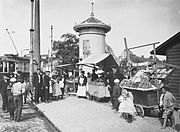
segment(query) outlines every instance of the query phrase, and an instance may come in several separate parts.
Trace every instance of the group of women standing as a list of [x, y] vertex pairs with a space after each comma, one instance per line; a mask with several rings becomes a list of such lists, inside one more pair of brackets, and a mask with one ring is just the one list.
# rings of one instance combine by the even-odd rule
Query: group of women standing
[[55, 100], [59, 100], [57, 99], [63, 98], [64, 92], [64, 79], [63, 75], [61, 76], [54, 75], [54, 77], [53, 75], [50, 81], [50, 90], [49, 90], [51, 97]]

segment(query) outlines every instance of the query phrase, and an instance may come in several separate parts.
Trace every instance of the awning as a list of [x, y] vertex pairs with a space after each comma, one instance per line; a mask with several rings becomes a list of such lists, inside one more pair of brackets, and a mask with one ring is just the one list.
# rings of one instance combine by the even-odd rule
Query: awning
[[118, 66], [118, 65], [114, 58], [111, 54], [104, 54], [106, 53], [103, 54], [90, 56], [84, 60], [76, 64], [79, 65], [97, 65], [101, 67], [105, 67], [108, 68], [114, 66]]

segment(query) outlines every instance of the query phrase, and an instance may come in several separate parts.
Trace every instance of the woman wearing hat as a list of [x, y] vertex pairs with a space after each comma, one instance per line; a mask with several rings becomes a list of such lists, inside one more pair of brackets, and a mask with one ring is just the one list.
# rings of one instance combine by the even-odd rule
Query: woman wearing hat
[[86, 91], [87, 77], [83, 74], [86, 72], [82, 71], [81, 70], [81, 74], [79, 78], [78, 79], [78, 89], [76, 95], [79, 97], [86, 97], [86, 93], [87, 89]]

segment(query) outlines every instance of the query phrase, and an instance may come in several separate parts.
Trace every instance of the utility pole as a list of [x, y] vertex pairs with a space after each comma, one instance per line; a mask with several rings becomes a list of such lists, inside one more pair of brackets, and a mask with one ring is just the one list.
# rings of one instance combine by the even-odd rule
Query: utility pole
[[34, 5], [34, 0], [31, 0], [31, 22], [30, 37], [30, 83], [32, 87], [33, 81], [33, 74], [34, 70], [33, 65], [33, 38], [34, 32], [33, 25], [33, 21], [34, 13], [33, 15]]
[[51, 47], [50, 54], [50, 59], [51, 57], [50, 61], [51, 65], [50, 71], [51, 70], [50, 72], [52, 72], [53, 67], [52, 62], [53, 61], [52, 57], [52, 53], [53, 41], [53, 26], [51, 24], [51, 37], [50, 35], [51, 39], [51, 44], [50, 49]]
[[[130, 58], [129, 51], [127, 44], [126, 38], [124, 38], [125, 47], [126, 53], [127, 62], [127, 66], [129, 67], [131, 62]], [[129, 73], [130, 78], [131, 76], [131, 70], [130, 72], [129, 68], [128, 69], [129, 71], [128, 70]]]
[[[154, 58], [155, 66], [154, 64], [155, 75], [156, 79], [155, 77], [155, 84], [158, 89], [159, 89], [158, 83], [157, 70], [157, 64], [156, 53], [155, 44], [153, 44], [153, 46]], [[157, 89], [157, 96], [158, 98], [157, 99], [159, 104], [159, 91]]]
[[9, 31], [8, 30], [7, 28], [6, 30], [11, 40], [14, 47], [16, 51], [17, 57], [19, 55], [15, 44], [11, 36]]

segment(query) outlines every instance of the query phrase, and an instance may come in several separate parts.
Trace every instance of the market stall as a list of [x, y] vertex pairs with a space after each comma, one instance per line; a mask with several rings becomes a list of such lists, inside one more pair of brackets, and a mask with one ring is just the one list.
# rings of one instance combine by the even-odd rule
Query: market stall
[[82, 65], [90, 67], [96, 67], [97, 69], [101, 69], [103, 71], [107, 71], [103, 73], [100, 75], [99, 73], [99, 78], [91, 82], [91, 80], [88, 84], [88, 89], [87, 93], [88, 97], [90, 100], [94, 100], [99, 101], [103, 99], [105, 100], [109, 100], [110, 96], [110, 94], [108, 90], [108, 87], [105, 86], [105, 81], [104, 76], [105, 78], [105, 73], [113, 66], [118, 66], [117, 62], [115, 60], [111, 54], [100, 54], [102, 55], [91, 56], [88, 58], [78, 63], [77, 65]]
[[59, 74], [63, 75], [65, 80], [64, 79], [65, 85], [65, 92], [69, 94], [75, 94], [75, 93], [77, 90], [77, 85], [78, 83], [77, 78], [79, 74], [79, 72], [76, 68], [75, 70], [75, 65], [73, 64], [66, 64], [62, 65], [59, 65], [54, 68], [59, 72]]
[[160, 93], [162, 86], [162, 81], [174, 70], [172, 69], [167, 69], [163, 68], [157, 70], [158, 84], [159, 85], [155, 86], [155, 78], [154, 71], [152, 70], [139, 70], [132, 78], [128, 79], [124, 79], [120, 84], [121, 87], [124, 88], [132, 93], [134, 97], [134, 102], [138, 115], [144, 117], [144, 110], [147, 109], [151, 111], [152, 110], [158, 109], [159, 101], [159, 94], [157, 93]]

